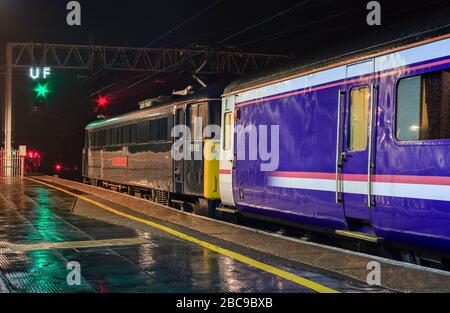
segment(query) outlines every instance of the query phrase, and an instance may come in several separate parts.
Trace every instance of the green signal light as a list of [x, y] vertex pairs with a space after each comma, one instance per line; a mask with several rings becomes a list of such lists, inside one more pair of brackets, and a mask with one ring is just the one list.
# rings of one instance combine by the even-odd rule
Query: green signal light
[[42, 84], [38, 84], [38, 86], [33, 90], [37, 93], [37, 97], [41, 97], [46, 98], [46, 97], [49, 92], [47, 84], [43, 85]]

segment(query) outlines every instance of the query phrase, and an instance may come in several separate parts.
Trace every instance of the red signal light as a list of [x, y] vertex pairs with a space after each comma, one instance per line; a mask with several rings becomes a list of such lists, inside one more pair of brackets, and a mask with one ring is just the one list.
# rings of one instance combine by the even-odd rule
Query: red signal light
[[59, 165], [59, 164], [55, 166], [55, 170], [58, 172], [60, 172], [62, 169], [62, 165]]
[[27, 157], [33, 159], [33, 158], [38, 159], [41, 157], [40, 153], [32, 150], [27, 153]]
[[109, 101], [108, 101], [107, 97], [101, 96], [100, 95], [96, 101], [98, 106], [104, 108], [108, 105]]

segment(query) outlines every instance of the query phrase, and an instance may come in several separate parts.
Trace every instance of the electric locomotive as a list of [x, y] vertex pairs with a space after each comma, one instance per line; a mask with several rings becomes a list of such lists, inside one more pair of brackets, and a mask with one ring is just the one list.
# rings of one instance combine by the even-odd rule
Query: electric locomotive
[[[220, 125], [222, 86], [215, 86], [167, 101], [152, 100], [141, 103], [144, 108], [139, 111], [92, 123], [86, 127], [85, 148], [83, 152], [83, 173], [84, 181], [93, 185], [116, 189], [141, 196], [163, 204], [193, 210], [197, 213], [205, 215], [215, 207], [220, 199], [219, 186], [219, 153], [218, 142], [221, 134], [210, 134], [205, 137], [205, 128], [209, 125]], [[173, 146], [180, 142], [181, 158], [173, 158]], [[183, 126], [182, 131], [172, 138], [173, 126]], [[210, 157], [204, 158], [203, 150]], [[186, 131], [192, 131], [188, 137]]]

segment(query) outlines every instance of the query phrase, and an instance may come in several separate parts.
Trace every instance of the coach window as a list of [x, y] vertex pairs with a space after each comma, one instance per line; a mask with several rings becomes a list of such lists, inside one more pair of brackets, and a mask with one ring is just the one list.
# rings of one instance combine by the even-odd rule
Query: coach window
[[117, 133], [117, 145], [119, 145], [119, 147], [122, 143], [122, 131], [121, 127], [119, 127], [116, 129]]
[[94, 147], [97, 148], [100, 146], [100, 140], [99, 142], [100, 133], [101, 132], [97, 131], [95, 132], [94, 133]]
[[109, 142], [109, 146], [113, 146], [115, 144], [114, 141], [114, 135], [116, 130], [115, 128], [111, 128], [109, 131], [110, 135], [109, 134], [110, 139]]
[[130, 126], [128, 125], [122, 127], [122, 131], [121, 140], [122, 144], [126, 144], [130, 143]]
[[111, 130], [111, 145], [117, 145], [119, 142], [119, 130], [118, 128], [114, 128], [112, 129]]
[[102, 130], [101, 132], [100, 130], [99, 139], [99, 146], [103, 148], [106, 146], [106, 130]]
[[232, 112], [228, 112], [226, 113], [225, 114], [224, 123], [225, 127], [224, 132], [224, 149], [227, 150], [231, 150], [232, 146], [232, 138], [233, 134], [232, 130], [233, 122], [232, 116]]
[[89, 148], [94, 148], [95, 146], [94, 137], [95, 139], [94, 135], [94, 132], [89, 132]]
[[111, 144], [111, 129], [107, 129], [106, 132], [106, 146], [110, 146]]
[[138, 139], [138, 143], [142, 144], [147, 143], [149, 142], [150, 136], [150, 122], [148, 121], [143, 121], [145, 122], [141, 122], [137, 125]]
[[350, 151], [362, 151], [366, 150], [367, 146], [368, 136], [368, 129], [369, 109], [370, 95], [369, 88], [366, 86], [361, 87], [353, 88], [350, 93], [350, 101], [349, 124], [349, 128], [348, 147]]
[[90, 136], [91, 138], [90, 137], [91, 148], [95, 148], [95, 132], [91, 132]]
[[402, 79], [399, 82], [397, 92], [396, 134], [398, 141], [416, 141], [446, 139], [450, 139], [450, 69]]
[[130, 143], [131, 143], [135, 144], [137, 141], [137, 124], [133, 124], [131, 125], [130, 126]]
[[93, 134], [95, 134], [94, 137], [95, 137], [94, 142], [94, 147], [96, 148], [100, 148], [100, 131], [97, 131]]
[[158, 141], [159, 135], [159, 121], [157, 120], [152, 120], [150, 123], [150, 141], [153, 142], [154, 142]]
[[161, 118], [163, 119], [159, 119], [159, 126], [158, 139], [161, 141], [167, 141], [168, 129], [168, 119], [166, 118]]

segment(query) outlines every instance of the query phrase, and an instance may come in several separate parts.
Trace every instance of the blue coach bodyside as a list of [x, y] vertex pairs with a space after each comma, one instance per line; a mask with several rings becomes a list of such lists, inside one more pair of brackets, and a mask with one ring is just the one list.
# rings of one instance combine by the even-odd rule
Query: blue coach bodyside
[[[429, 60], [410, 65], [392, 75], [380, 78], [380, 88], [379, 101], [380, 111], [378, 115], [376, 163], [376, 173], [380, 178], [379, 183], [392, 183], [399, 193], [404, 192], [406, 197], [384, 195], [376, 197], [376, 204], [373, 209], [373, 221], [377, 234], [381, 237], [395, 241], [407, 243], [450, 251], [450, 139], [414, 141], [400, 141], [396, 135], [396, 122], [398, 118], [398, 88], [401, 80], [430, 73], [436, 73], [443, 70], [450, 71], [450, 42], [446, 41], [447, 56]], [[432, 56], [434, 52], [431, 45], [429, 55]], [[447, 111], [441, 113], [448, 115], [449, 105]]]
[[[271, 126], [280, 124], [279, 165], [277, 172], [292, 173], [331, 173], [335, 172], [337, 104], [338, 88], [329, 89], [304, 93], [258, 104], [241, 105], [237, 107], [240, 112], [240, 117], [236, 124], [245, 127], [249, 125], [259, 126], [264, 125]], [[326, 191], [299, 189], [285, 189], [269, 186], [270, 173], [261, 171], [262, 162], [259, 158], [258, 161], [237, 160], [234, 178], [235, 196], [238, 208], [244, 212], [261, 213], [274, 217], [300, 223], [333, 228], [345, 227], [345, 218], [341, 206], [335, 203], [335, 194]]]
[[[450, 136], [442, 139], [401, 141], [397, 138], [398, 96], [399, 83], [406, 78], [431, 73], [443, 73], [442, 86], [449, 87], [450, 51], [450, 35], [446, 35], [361, 57], [355, 60], [297, 73], [292, 77], [268, 83], [257, 83], [240, 88], [235, 86], [226, 92], [225, 96], [232, 94], [237, 96], [235, 127], [279, 125], [279, 168], [270, 172], [261, 172], [261, 164], [265, 163], [260, 157], [256, 161], [236, 159], [232, 173], [234, 199], [238, 210], [287, 222], [292, 222], [335, 230], [340, 229], [367, 232], [387, 240], [442, 250], [450, 251]], [[358, 135], [351, 134], [354, 117], [350, 111], [350, 105], [359, 94], [363, 106], [368, 105], [367, 129], [363, 129], [360, 136], [368, 136], [366, 145], [361, 151], [351, 149], [350, 139]], [[445, 99], [449, 100], [449, 90], [442, 89], [440, 98], [443, 102], [442, 113], [448, 115], [447, 121], [450, 133], [450, 104], [446, 107]], [[241, 140], [248, 141], [246, 137], [236, 136], [234, 148], [236, 153]], [[341, 153], [345, 153], [342, 163], [342, 174], [337, 167]], [[342, 139], [338, 141], [338, 132], [342, 132]]]

